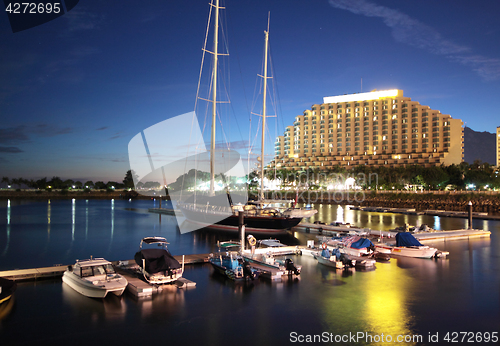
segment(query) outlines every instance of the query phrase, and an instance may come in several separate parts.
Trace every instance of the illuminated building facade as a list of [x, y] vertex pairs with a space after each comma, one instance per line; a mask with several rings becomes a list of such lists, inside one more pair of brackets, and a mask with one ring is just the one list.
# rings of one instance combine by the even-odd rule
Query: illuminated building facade
[[450, 115], [446, 115], [403, 96], [403, 91], [397, 89], [328, 97], [324, 97], [323, 104], [314, 104], [310, 110], [305, 110], [303, 115], [297, 116], [293, 125], [286, 128], [284, 135], [277, 138], [275, 145], [275, 167], [296, 170], [303, 170], [309, 168], [325, 170], [337, 165], [346, 166], [364, 165], [379, 166], [383, 165], [396, 166], [416, 164], [426, 166], [460, 164], [463, 160], [463, 122], [458, 119], [452, 119]]

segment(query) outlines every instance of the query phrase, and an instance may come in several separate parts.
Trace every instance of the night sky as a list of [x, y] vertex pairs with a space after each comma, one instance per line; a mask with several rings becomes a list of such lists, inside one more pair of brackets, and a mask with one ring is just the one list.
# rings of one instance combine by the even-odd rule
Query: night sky
[[[129, 168], [127, 143], [145, 128], [172, 117], [193, 111], [210, 0], [168, 1], [103, 1], [85, 0], [62, 17], [28, 30], [12, 33], [6, 13], [0, 15], [0, 175], [12, 178], [36, 178], [58, 176], [64, 179], [121, 181]], [[253, 107], [257, 78], [262, 66], [264, 33], [271, 12], [270, 41], [278, 120], [272, 119], [266, 152], [272, 154], [275, 134], [282, 135], [285, 127], [313, 104], [322, 103], [323, 97], [374, 90], [403, 89], [405, 96], [464, 121], [465, 125], [476, 131], [494, 132], [500, 124], [500, 2], [496, 0], [408, 0], [317, 0], [311, 1], [227, 0], [224, 23], [230, 56], [224, 64], [233, 118], [225, 138], [246, 157], [250, 111], [261, 112]], [[257, 120], [252, 117], [250, 140], [254, 141]], [[261, 150], [258, 142], [253, 151]]]

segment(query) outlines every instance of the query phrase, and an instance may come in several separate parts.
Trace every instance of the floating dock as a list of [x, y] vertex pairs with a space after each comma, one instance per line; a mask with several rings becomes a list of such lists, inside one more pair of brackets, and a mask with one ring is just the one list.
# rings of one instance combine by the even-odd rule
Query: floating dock
[[[383, 238], [394, 238], [398, 232], [394, 231], [384, 231], [374, 230], [367, 228], [346, 227], [332, 226], [319, 224], [305, 223], [300, 223], [291, 230], [295, 231], [329, 236], [342, 235], [355, 235], [376, 237]], [[420, 242], [440, 240], [446, 241], [449, 240], [459, 240], [475, 238], [490, 237], [491, 233], [490, 231], [479, 230], [475, 229], [460, 230], [432, 231], [429, 232], [412, 233]]]
[[[349, 206], [350, 210], [357, 210], [370, 212], [391, 213], [403, 214], [412, 215], [423, 215], [436, 216], [447, 217], [468, 218], [468, 212], [464, 211], [457, 211], [435, 210], [428, 210], [418, 211], [414, 208], [401, 208], [379, 207], [371, 207], [353, 206]], [[490, 215], [485, 212], [473, 212], [472, 214], [473, 218], [477, 219], [490, 220], [500, 220], [500, 215]]]
[[[22, 281], [35, 280], [49, 278], [61, 277], [69, 265], [56, 265], [56, 266], [27, 269], [19, 269], [4, 271], [0, 271], [0, 276], [9, 279], [17, 281]], [[184, 264], [191, 264], [204, 263], [208, 262], [208, 254], [196, 254], [192, 255], [184, 255]], [[133, 262], [135, 265], [135, 260], [126, 260], [124, 261], [113, 261], [112, 263], [117, 267], [123, 267], [130, 266]], [[180, 256], [173, 256], [182, 264], [182, 255]]]

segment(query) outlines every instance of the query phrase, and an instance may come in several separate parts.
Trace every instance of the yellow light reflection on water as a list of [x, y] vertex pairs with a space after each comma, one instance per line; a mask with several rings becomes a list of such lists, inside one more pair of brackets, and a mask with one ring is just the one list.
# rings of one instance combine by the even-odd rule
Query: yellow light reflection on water
[[[413, 321], [408, 309], [409, 299], [411, 295], [411, 279], [404, 271], [397, 267], [395, 260], [391, 263], [383, 263], [377, 264], [377, 269], [369, 272], [353, 272], [352, 276], [342, 277], [341, 273], [332, 271], [335, 280], [344, 284], [333, 287], [331, 294], [326, 294], [323, 300], [324, 307], [325, 321], [329, 329], [337, 334], [361, 333], [372, 337], [384, 335], [386, 341], [389, 335], [393, 342], [375, 342], [376, 340], [359, 340], [361, 344], [368, 344], [372, 345], [381, 344], [387, 345], [396, 343], [397, 336], [413, 335], [411, 328]], [[403, 343], [408, 346], [413, 343]]]
[[410, 335], [411, 331], [409, 327], [411, 323], [411, 318], [407, 308], [408, 298], [411, 294], [410, 290], [411, 280], [405, 272], [397, 267], [395, 262], [390, 264], [381, 264], [377, 266], [376, 272], [366, 273], [366, 284], [362, 286], [365, 288], [366, 306], [366, 312], [363, 316], [366, 322], [370, 332], [374, 335], [391, 335], [394, 342], [399, 335]]

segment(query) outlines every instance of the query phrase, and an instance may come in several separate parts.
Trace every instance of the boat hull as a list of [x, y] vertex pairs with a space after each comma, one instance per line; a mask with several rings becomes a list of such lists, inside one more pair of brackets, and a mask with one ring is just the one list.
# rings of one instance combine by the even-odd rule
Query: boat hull
[[392, 256], [397, 256], [417, 258], [431, 258], [435, 256], [437, 249], [426, 246], [418, 247], [400, 247], [384, 245], [374, 245], [379, 252], [389, 254]]
[[[239, 230], [238, 226], [227, 225], [219, 224], [208, 224], [202, 223], [187, 219], [186, 221], [201, 228], [204, 228], [216, 231], [235, 233], [239, 234]], [[261, 228], [257, 228], [245, 226], [245, 232], [250, 234], [257, 234], [265, 236], [270, 236], [283, 235], [288, 233], [288, 229], [277, 229]]]
[[[229, 215], [225, 213], [207, 212], [196, 208], [181, 206], [179, 206], [187, 220], [191, 222], [206, 228], [229, 231], [238, 231], [239, 221], [238, 215], [233, 214]], [[265, 215], [261, 216], [257, 215], [245, 215], [244, 221], [246, 231], [261, 234], [275, 234], [286, 233], [287, 230], [297, 225], [302, 219], [302, 217], [273, 216]]]
[[331, 260], [330, 258], [326, 258], [320, 255], [319, 254], [316, 258], [318, 262], [318, 263], [322, 264], [326, 266], [332, 267], [337, 269], [341, 269], [344, 268], [344, 265], [342, 261], [338, 260]]
[[258, 272], [253, 270], [252, 271], [252, 276], [248, 275], [245, 276], [244, 271], [242, 265], [235, 268], [230, 268], [224, 265], [227, 260], [222, 260], [217, 257], [213, 257], [209, 259], [209, 263], [213, 266], [215, 272], [228, 278], [235, 281], [241, 281], [249, 279], [250, 280], [256, 279], [258, 276]]
[[82, 295], [92, 298], [105, 298], [109, 292], [121, 297], [128, 283], [127, 280], [120, 275], [116, 274], [109, 280], [96, 280], [92, 282], [85, 279], [81, 279], [71, 271], [66, 271], [63, 275], [62, 280], [63, 282]]

